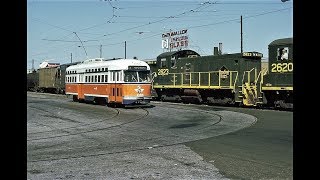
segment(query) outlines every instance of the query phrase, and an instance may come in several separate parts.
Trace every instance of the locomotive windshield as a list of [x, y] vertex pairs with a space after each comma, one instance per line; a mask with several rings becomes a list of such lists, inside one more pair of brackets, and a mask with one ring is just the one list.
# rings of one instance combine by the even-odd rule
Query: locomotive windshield
[[277, 60], [279, 61], [283, 61], [288, 60], [288, 58], [289, 48], [287, 47], [283, 47], [285, 48], [278, 48], [277, 51]]
[[124, 71], [124, 81], [127, 82], [150, 82], [151, 80], [150, 75], [150, 71]]

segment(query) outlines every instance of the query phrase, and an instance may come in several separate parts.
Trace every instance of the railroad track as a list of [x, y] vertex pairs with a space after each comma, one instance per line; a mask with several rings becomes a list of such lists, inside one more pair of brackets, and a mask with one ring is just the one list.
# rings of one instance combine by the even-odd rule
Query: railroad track
[[[127, 147], [125, 148], [112, 148], [108, 150], [108, 146], [112, 146], [114, 142], [110, 144], [106, 141], [102, 144], [95, 144], [90, 146], [70, 147], [67, 150], [70, 154], [63, 154], [62, 156], [58, 157], [52, 155], [41, 157], [41, 156], [33, 160], [29, 160], [28, 162], [53, 161], [55, 160], [70, 159], [100, 156], [131, 152], [151, 149], [178, 145], [201, 139], [192, 137], [197, 136], [201, 137], [202, 132], [207, 132], [211, 130], [216, 126], [217, 126], [224, 121], [224, 117], [220, 114], [211, 110], [196, 109], [197, 114], [208, 118], [212, 117], [213, 120], [201, 126], [188, 127], [188, 123], [181, 126], [170, 126], [171, 129], [170, 133], [161, 134], [160, 136], [154, 135], [160, 133], [161, 133], [162, 129], [151, 131], [153, 135], [147, 136], [142, 136], [141, 133], [138, 139], [128, 140], [118, 142], [113, 145], [120, 147]], [[107, 127], [94, 128], [81, 131], [69, 131], [65, 134], [61, 134], [53, 136], [28, 139], [28, 142], [33, 142], [37, 140], [44, 140], [54, 138], [76, 135], [81, 135], [92, 132], [109, 130], [116, 127], [122, 128], [129, 124], [142, 120], [149, 120], [143, 122], [146, 123], [152, 119], [152, 117], [148, 118], [150, 111], [147, 109], [137, 108], [133, 111], [141, 110], [140, 115], [120, 124]], [[178, 111], [183, 112], [189, 112], [190, 115], [195, 110], [194, 105], [167, 103], [158, 103], [156, 106], [160, 112], [169, 112], [174, 113]], [[130, 134], [139, 132], [139, 127], [127, 126], [126, 129], [108, 133], [116, 133], [118, 137], [125, 137]], [[113, 116], [113, 119], [120, 119], [121, 112], [129, 110], [125, 109], [116, 108], [113, 110], [120, 112]], [[67, 151], [64, 148], [55, 150], [52, 152]], [[65, 128], [63, 129], [66, 130], [76, 129], [77, 125], [73, 127]], [[179, 128], [184, 130], [183, 134], [179, 134]], [[127, 146], [126, 143], [133, 144], [137, 144], [136, 146]], [[72, 152], [82, 152], [79, 154], [74, 156]], [[94, 123], [101, 123], [104, 121], [101, 120]], [[145, 141], [145, 145], [138, 144]], [[256, 118], [255, 120], [250, 126], [256, 122]], [[153, 124], [152, 120], [149, 124]], [[155, 142], [162, 142], [160, 143], [153, 143]], [[167, 139], [169, 141], [163, 141]], [[202, 137], [203, 138], [209, 138], [207, 137]], [[226, 126], [222, 124], [221, 126]], [[222, 133], [218, 135], [224, 134]]]
[[[121, 119], [125, 119], [118, 116], [122, 115], [121, 114], [121, 108], [107, 108], [115, 112], [111, 115], [112, 116], [108, 115], [108, 118], [103, 118], [91, 123], [82, 123], [79, 125], [71, 126], [63, 128], [58, 128], [51, 125], [37, 122], [34, 124], [37, 124], [51, 128], [51, 130], [45, 131], [36, 132], [32, 133], [28, 133], [28, 137], [30, 135], [35, 135], [39, 134], [40, 137], [31, 138], [27, 138], [27, 141], [45, 140], [54, 138], [63, 137], [81, 134], [93, 132], [98, 131], [108, 130], [114, 128], [118, 128], [125, 125], [141, 120], [148, 116], [149, 112], [147, 109], [143, 108], [136, 108], [143, 111], [142, 115], [137, 116], [139, 117], [134, 117], [132, 118], [128, 121], [126, 120], [120, 123], [105, 127], [103, 126], [109, 125], [105, 123], [109, 121], [107, 120], [113, 120], [118, 118]], [[57, 117], [55, 112], [50, 112], [43, 109], [39, 107], [32, 107], [32, 106], [29, 108], [33, 108], [39, 111], [45, 112], [53, 117], [61, 119], [65, 119], [66, 118]], [[50, 136], [46, 136], [45, 133], [50, 133], [59, 132], [59, 131], [63, 133], [63, 134], [54, 135]]]

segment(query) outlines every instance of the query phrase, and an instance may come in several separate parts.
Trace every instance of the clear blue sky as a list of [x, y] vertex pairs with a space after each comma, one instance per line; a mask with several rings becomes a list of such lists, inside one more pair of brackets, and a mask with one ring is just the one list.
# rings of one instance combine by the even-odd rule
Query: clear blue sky
[[161, 47], [162, 33], [170, 31], [176, 31], [188, 28], [189, 49], [195, 50], [201, 55], [213, 55], [213, 48], [221, 42], [223, 53], [235, 53], [240, 52], [240, 17], [243, 16], [243, 51], [257, 51], [263, 53], [264, 57], [268, 56], [267, 46], [272, 41], [279, 38], [293, 37], [293, 0], [285, 2], [278, 0], [251, 1], [233, 0], [222, 0], [218, 1], [208, 0], [178, 0], [174, 1], [164, 0], [146, 0], [142, 1], [126, 0], [80, 0], [76, 1], [66, 0], [62, 1], [34, 0], [27, 0], [27, 69], [31, 68], [33, 59], [36, 70], [44, 60], [62, 64], [71, 62], [71, 52], [73, 62], [82, 61], [88, 58], [100, 57], [100, 45], [102, 45], [102, 58], [125, 57], [125, 47], [124, 43], [126, 40], [126, 58], [138, 57], [138, 59], [150, 59], [155, 58], [164, 51]]

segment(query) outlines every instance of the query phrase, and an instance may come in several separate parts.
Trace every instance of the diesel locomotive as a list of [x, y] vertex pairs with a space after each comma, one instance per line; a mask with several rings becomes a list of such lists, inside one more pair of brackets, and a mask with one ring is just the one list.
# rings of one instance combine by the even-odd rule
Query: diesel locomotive
[[293, 65], [293, 38], [283, 38], [272, 41], [268, 46], [269, 60], [268, 73], [263, 76], [261, 84], [263, 94], [267, 104], [267, 106], [272, 106], [291, 109], [293, 108]]
[[261, 60], [263, 54], [255, 51], [229, 54], [222, 54], [217, 51], [215, 46], [214, 55], [205, 56], [201, 56], [196, 52], [192, 50], [183, 50], [167, 52], [160, 54], [155, 61], [149, 61], [153, 77], [153, 84], [154, 100], [171, 101], [187, 103], [202, 103], [245, 106], [271, 106], [288, 108], [292, 108], [293, 83], [292, 76], [293, 71], [292, 44], [292, 38], [276, 39], [268, 45], [269, 55], [269, 71], [263, 71], [261, 67]]

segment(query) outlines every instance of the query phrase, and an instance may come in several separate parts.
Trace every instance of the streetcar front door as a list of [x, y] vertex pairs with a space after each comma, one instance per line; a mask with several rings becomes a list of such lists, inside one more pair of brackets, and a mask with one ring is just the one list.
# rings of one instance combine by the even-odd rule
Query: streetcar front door
[[122, 103], [122, 87], [121, 83], [122, 81], [122, 75], [121, 71], [113, 71], [109, 74], [111, 75], [110, 79], [111, 79], [109, 99], [110, 104], [111, 103]]

